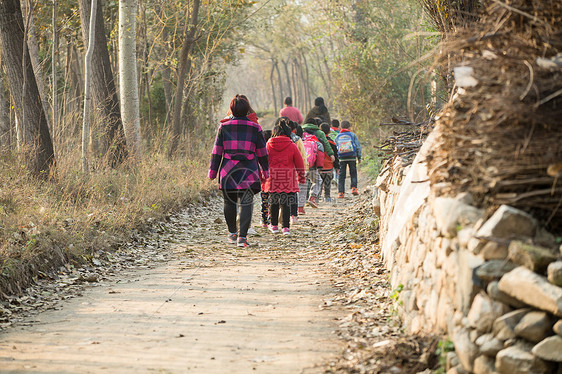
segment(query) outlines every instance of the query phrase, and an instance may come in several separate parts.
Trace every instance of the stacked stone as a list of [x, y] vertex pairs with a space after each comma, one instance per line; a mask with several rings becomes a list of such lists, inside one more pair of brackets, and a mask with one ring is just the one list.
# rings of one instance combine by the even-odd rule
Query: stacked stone
[[[413, 333], [425, 332], [447, 334], [454, 344], [456, 350], [447, 358], [448, 373], [497, 373], [501, 374], [546, 373], [562, 373], [562, 270], [561, 251], [555, 237], [539, 226], [535, 219], [523, 211], [504, 205], [491, 214], [473, 206], [471, 195], [461, 194], [454, 198], [439, 197], [439, 186], [432, 186], [432, 192], [427, 201], [402, 229], [400, 236], [392, 245], [392, 254], [386, 256], [385, 261], [391, 273], [392, 287], [403, 290], [400, 295], [400, 311], [407, 329]], [[385, 228], [394, 211], [398, 193], [387, 187], [400, 178], [405, 171], [395, 168], [394, 175], [388, 174], [378, 179], [375, 205], [380, 205], [381, 241], [385, 240]]]

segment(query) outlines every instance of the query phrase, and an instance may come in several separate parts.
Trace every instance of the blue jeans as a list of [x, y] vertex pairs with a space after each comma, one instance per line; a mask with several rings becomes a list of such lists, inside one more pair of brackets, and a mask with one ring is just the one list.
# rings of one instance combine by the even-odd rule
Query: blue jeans
[[358, 182], [357, 173], [357, 169], [356, 160], [344, 161], [340, 160], [340, 169], [338, 185], [338, 192], [345, 193], [345, 189], [346, 171], [347, 167], [349, 167], [349, 172], [351, 180], [351, 187], [357, 188]]

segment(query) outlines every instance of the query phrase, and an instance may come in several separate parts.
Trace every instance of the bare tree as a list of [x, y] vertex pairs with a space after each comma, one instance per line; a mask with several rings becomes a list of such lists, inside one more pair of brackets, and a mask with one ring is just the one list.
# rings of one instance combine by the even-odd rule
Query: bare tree
[[84, 173], [89, 174], [89, 142], [90, 130], [93, 120], [91, 89], [91, 68], [92, 64], [95, 39], [95, 23], [97, 4], [97, 0], [92, 0], [91, 7], [91, 12], [92, 16], [89, 23], [89, 41], [85, 59], [85, 73], [84, 96], [84, 109], [82, 135], [82, 165]]
[[43, 78], [43, 73], [41, 68], [41, 64], [39, 56], [39, 48], [36, 34], [35, 21], [33, 14], [33, 9], [34, 7], [31, 0], [24, 0], [21, 4], [23, 17], [26, 30], [27, 40], [28, 47], [37, 85], [44, 111], [47, 116], [47, 122], [50, 130], [52, 131], [52, 125], [49, 116], [49, 106], [47, 94], [47, 90], [45, 88], [45, 82]]
[[[110, 166], [116, 166], [121, 163], [127, 154], [123, 127], [114, 76], [110, 61], [102, 9], [103, 5], [102, 0], [97, 0], [95, 19], [93, 52], [91, 70], [92, 96], [94, 105], [99, 111], [98, 119], [101, 127], [100, 142], [100, 152], [107, 155]], [[92, 0], [80, 0], [79, 3], [83, 37], [85, 46], [89, 44], [89, 29]]]
[[181, 124], [182, 114], [183, 92], [186, 78], [191, 68], [191, 60], [188, 58], [196, 41], [196, 36], [200, 2], [200, 0], [194, 0], [189, 23], [187, 23], [184, 32], [184, 40], [180, 54], [178, 77], [174, 102], [173, 121], [170, 146], [168, 150], [168, 157], [173, 157], [177, 149], [182, 128]]
[[57, 77], [58, 55], [58, 41], [57, 18], [57, 11], [58, 5], [57, 0], [53, 0], [52, 11], [52, 29], [53, 45], [51, 59], [52, 57], [52, 116], [51, 127], [53, 139], [56, 145], [56, 135], [59, 130], [58, 127], [58, 86]]
[[25, 160], [29, 171], [36, 176], [48, 177], [50, 170], [55, 164], [53, 148], [46, 117], [41, 101], [30, 59], [28, 47], [24, 40], [24, 24], [19, 0], [1, 0], [0, 5], [0, 40], [2, 48], [2, 58], [5, 68], [18, 119], [23, 128], [22, 149], [27, 153]]
[[141, 141], [139, 101], [138, 80], [136, 54], [136, 28], [137, 0], [119, 0], [119, 66], [120, 98], [123, 126], [128, 147], [131, 156], [133, 160], [139, 161], [142, 154]]

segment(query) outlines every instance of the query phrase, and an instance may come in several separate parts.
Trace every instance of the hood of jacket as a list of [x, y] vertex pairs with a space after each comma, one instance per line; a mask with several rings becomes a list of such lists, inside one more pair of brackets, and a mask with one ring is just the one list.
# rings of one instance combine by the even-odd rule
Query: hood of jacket
[[270, 138], [268, 142], [269, 143], [272, 150], [279, 152], [281, 152], [291, 145], [293, 143], [289, 137], [283, 136], [278, 136], [276, 137]]
[[318, 126], [317, 126], [313, 124], [308, 123], [303, 125], [302, 126], [303, 130], [305, 130], [305, 131], [310, 129], [314, 129], [315, 131], [319, 130]]

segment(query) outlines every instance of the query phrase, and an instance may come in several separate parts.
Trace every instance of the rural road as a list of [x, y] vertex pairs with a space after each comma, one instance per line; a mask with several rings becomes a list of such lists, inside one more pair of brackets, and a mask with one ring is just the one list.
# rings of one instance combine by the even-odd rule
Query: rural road
[[334, 356], [341, 355], [344, 345], [333, 332], [343, 311], [335, 306], [325, 307], [325, 301], [336, 293], [322, 259], [315, 255], [314, 248], [323, 245], [323, 226], [329, 226], [337, 217], [338, 209], [310, 209], [294, 227], [292, 237], [274, 236], [260, 227], [256, 209], [254, 222], [258, 235], [250, 239], [260, 245], [241, 250], [223, 243], [227, 227], [216, 218], [222, 217], [220, 201], [216, 201], [208, 206], [183, 215], [186, 231], [169, 250], [174, 255], [150, 269], [127, 270], [108, 280], [104, 280], [85, 290], [81, 296], [60, 302], [56, 310], [48, 310], [0, 333], [0, 373], [9, 373], [299, 373], [323, 373], [323, 365]]

